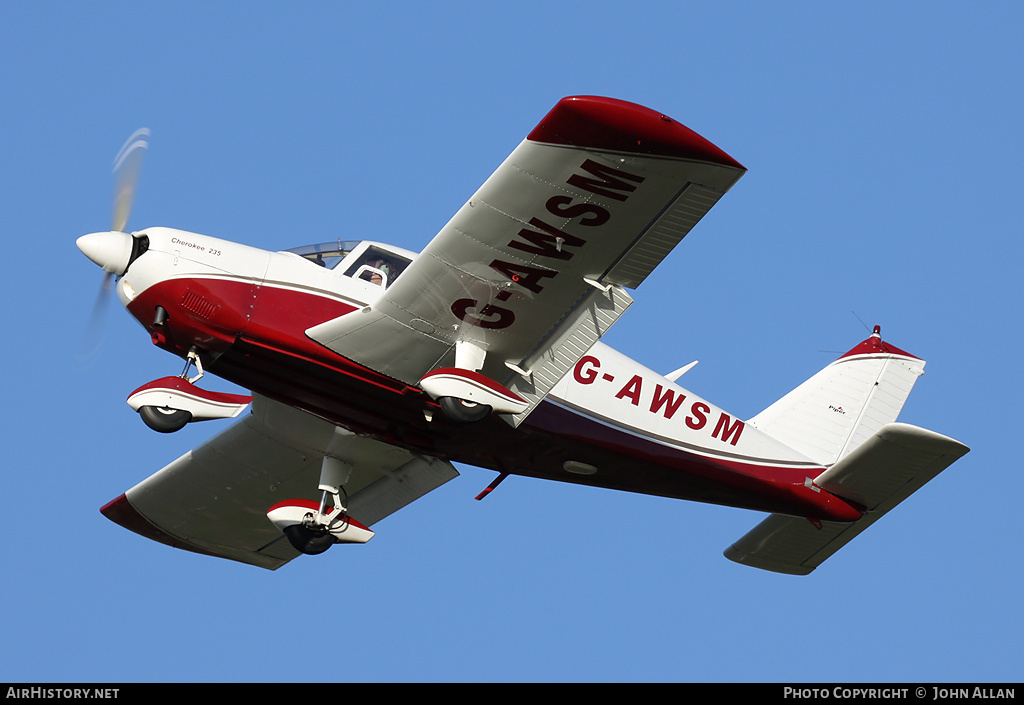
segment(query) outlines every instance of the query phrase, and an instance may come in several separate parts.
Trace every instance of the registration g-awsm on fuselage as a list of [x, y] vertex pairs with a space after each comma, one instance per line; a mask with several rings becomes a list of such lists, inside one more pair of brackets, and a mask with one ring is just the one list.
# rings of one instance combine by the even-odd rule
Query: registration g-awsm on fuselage
[[[755, 417], [744, 420], [676, 384], [687, 368], [662, 376], [601, 343], [600, 338], [633, 302], [628, 290], [635, 289], [745, 172], [729, 155], [671, 118], [641, 106], [607, 98], [571, 97], [558, 103], [420, 254], [377, 242], [334, 241], [276, 253], [163, 226], [128, 233], [125, 227], [146, 134], [135, 134], [115, 162], [119, 178], [113, 228], [79, 238], [79, 248], [116, 280], [116, 295], [158, 346], [186, 360], [182, 374], [159, 378], [132, 392], [127, 401], [153, 429], [169, 433], [191, 422], [242, 416], [223, 431], [101, 508], [105, 516], [137, 533], [172, 546], [274, 569], [302, 554], [321, 554], [336, 543], [365, 543], [382, 519], [456, 476], [455, 461], [498, 472], [480, 498], [511, 474], [759, 510], [770, 515], [725, 551], [734, 561], [778, 572], [806, 574], [969, 449], [948, 437], [895, 421], [925, 362], [872, 335]], [[251, 390], [251, 396], [208, 391], [196, 384], [208, 372]]]

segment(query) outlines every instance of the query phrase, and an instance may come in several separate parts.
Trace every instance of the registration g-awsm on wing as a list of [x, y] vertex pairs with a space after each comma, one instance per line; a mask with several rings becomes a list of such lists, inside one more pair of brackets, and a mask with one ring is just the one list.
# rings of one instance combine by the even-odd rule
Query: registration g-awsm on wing
[[[561, 100], [419, 254], [380, 242], [348, 240], [342, 232], [328, 242], [274, 252], [168, 227], [126, 228], [149, 131], [136, 132], [117, 156], [115, 216], [110, 230], [81, 236], [77, 246], [105, 271], [105, 281], [159, 347], [186, 361], [182, 374], [160, 377], [130, 392], [127, 403], [150, 428], [169, 434], [192, 422], [240, 417], [223, 431], [105, 505], [103, 514], [135, 532], [171, 546], [274, 569], [300, 555], [318, 555], [338, 543], [367, 543], [386, 517], [458, 475], [454, 461], [497, 472], [481, 499], [511, 474], [759, 510], [769, 516], [725, 552], [730, 559], [756, 567], [800, 575], [810, 571], [968, 450], [961, 443], [896, 419], [925, 362], [882, 340], [880, 329], [754, 418], [744, 420], [678, 385], [682, 372], [660, 375], [599, 341], [633, 302], [631, 294], [745, 172], [736, 159], [659, 111], [608, 98], [581, 96]], [[207, 372], [251, 390], [247, 395], [210, 391], [197, 385]]]

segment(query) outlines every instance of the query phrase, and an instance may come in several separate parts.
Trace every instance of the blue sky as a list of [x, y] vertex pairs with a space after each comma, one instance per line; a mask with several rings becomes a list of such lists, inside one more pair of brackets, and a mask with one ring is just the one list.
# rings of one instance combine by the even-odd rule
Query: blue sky
[[[5, 395], [3, 496], [8, 513], [0, 631], [7, 645], [0, 681], [73, 681], [1020, 681], [1022, 668], [1020, 420], [1022, 108], [1024, 10], [1016, 3], [452, 3], [239, 2], [113, 3], [9, 3], [0, 6], [3, 292]], [[153, 134], [130, 226], [168, 225], [276, 250], [331, 239], [373, 238], [420, 250], [561, 96], [594, 93], [637, 102], [667, 113], [719, 145], [750, 171], [634, 295], [636, 303], [605, 341], [663, 373], [699, 358], [684, 385], [740, 416], [750, 417], [868, 335], [862, 322], [929, 363], [900, 419], [958, 438], [973, 451], [806, 578], [779, 576], [732, 564], [721, 552], [762, 518], [758, 513], [512, 477], [483, 502], [472, 501], [494, 473], [461, 466], [462, 476], [379, 525], [373, 542], [300, 559], [274, 573], [166, 548], [125, 531], [100, 516], [97, 508], [222, 428], [211, 421], [167, 437], [148, 431], [123, 401], [142, 382], [181, 371], [121, 309], [110, 310], [98, 354], [80, 354], [101, 272], [73, 246], [78, 235], [110, 227], [111, 159], [130, 133], [145, 125]]]

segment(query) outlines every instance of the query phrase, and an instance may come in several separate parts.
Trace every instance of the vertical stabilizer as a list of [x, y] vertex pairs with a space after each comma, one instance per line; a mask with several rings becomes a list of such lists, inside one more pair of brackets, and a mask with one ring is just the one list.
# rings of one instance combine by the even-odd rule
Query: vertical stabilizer
[[834, 464], [876, 433], [884, 426], [895, 421], [917, 379], [924, 371], [925, 361], [882, 341], [879, 326], [875, 326], [871, 336], [750, 420], [750, 424], [826, 467]]

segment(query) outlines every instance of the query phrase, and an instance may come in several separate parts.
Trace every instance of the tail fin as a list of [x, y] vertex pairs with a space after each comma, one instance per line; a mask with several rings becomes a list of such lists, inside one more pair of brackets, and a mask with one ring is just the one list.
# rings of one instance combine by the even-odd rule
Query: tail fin
[[748, 422], [827, 467], [813, 482], [812, 488], [839, 496], [864, 508], [864, 517], [854, 522], [836, 522], [773, 514], [750, 531], [725, 552], [726, 557], [743, 564], [781, 573], [805, 575], [969, 450], [959, 442], [927, 430], [904, 424], [894, 423], [918, 376], [923, 374], [924, 361], [883, 342], [877, 325], [870, 337]]
[[878, 325], [870, 337], [747, 422], [826, 467], [834, 464], [886, 425], [895, 421], [917, 378], [923, 373], [924, 361], [882, 341]]

